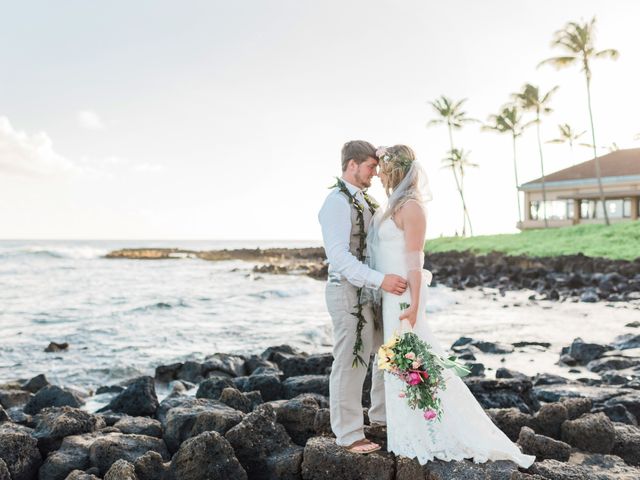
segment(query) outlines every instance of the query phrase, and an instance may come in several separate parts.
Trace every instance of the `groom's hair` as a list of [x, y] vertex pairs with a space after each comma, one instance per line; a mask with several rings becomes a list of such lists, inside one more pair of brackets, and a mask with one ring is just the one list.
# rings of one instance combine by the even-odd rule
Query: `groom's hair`
[[353, 141], [349, 141], [345, 143], [342, 149], [342, 171], [345, 172], [350, 160], [354, 160], [356, 164], [360, 164], [367, 160], [370, 157], [377, 159], [376, 154], [376, 148], [369, 142], [361, 140], [355, 140]]

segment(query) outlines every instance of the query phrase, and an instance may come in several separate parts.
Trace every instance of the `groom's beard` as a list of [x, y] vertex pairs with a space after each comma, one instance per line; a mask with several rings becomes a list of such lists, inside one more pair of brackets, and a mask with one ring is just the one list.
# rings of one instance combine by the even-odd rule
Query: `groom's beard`
[[358, 183], [357, 187], [364, 188], [369, 188], [371, 185], [372, 177], [367, 179], [367, 178], [362, 177], [356, 173], [355, 178]]

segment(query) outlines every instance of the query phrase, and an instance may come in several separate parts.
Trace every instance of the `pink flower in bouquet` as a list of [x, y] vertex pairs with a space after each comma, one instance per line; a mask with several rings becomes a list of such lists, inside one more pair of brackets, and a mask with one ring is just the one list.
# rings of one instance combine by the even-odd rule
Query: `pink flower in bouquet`
[[410, 352], [406, 354], [405, 353], [404, 357], [410, 360], [415, 360], [416, 357], [415, 354], [416, 353]]
[[427, 420], [433, 420], [437, 416], [436, 412], [430, 409], [424, 412], [424, 418]]
[[416, 361], [418, 360], [412, 362], [412, 368], [414, 369], [418, 369], [421, 365], [420, 361]]
[[403, 392], [400, 392], [398, 395], [399, 398], [405, 398], [406, 396], [407, 395]]
[[421, 374], [424, 378], [426, 381], [429, 377], [429, 373], [427, 371], [424, 371], [420, 372]]
[[416, 372], [410, 372], [408, 377], [408, 384], [412, 386], [416, 385], [422, 382], [422, 379], [420, 374]]

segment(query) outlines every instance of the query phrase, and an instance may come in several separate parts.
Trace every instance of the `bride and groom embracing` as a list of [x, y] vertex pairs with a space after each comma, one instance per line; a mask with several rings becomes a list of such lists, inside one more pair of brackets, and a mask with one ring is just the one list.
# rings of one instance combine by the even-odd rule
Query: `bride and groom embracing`
[[[411, 148], [403, 145], [377, 149], [367, 141], [349, 141], [342, 148], [342, 175], [327, 197], [319, 213], [324, 245], [329, 265], [326, 299], [327, 307], [333, 323], [334, 357], [330, 378], [330, 407], [331, 425], [337, 444], [354, 453], [366, 454], [379, 450], [381, 446], [365, 438], [361, 397], [370, 355], [399, 331], [411, 331], [430, 346], [435, 354], [447, 357], [429, 327], [425, 312], [427, 288], [431, 278], [430, 273], [423, 270], [426, 223], [425, 203], [431, 198], [426, 177]], [[368, 413], [371, 424], [386, 425], [388, 451], [417, 460], [422, 464], [437, 458], [445, 461], [471, 459], [478, 463], [490, 460], [510, 460], [525, 468], [532, 464], [536, 457], [524, 454], [492, 422], [461, 379], [448, 370], [444, 372], [446, 387], [438, 394], [442, 413], [439, 419], [427, 421], [420, 410], [411, 408], [404, 397], [405, 383], [399, 378], [377, 368], [375, 361], [372, 370], [371, 406]], [[379, 176], [388, 197], [387, 206], [381, 209], [366, 192], [375, 175]]]

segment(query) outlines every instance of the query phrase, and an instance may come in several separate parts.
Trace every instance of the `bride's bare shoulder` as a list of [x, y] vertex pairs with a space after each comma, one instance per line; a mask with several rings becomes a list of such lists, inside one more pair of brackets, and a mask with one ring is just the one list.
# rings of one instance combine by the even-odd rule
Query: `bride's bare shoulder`
[[411, 199], [402, 204], [394, 216], [394, 220], [399, 229], [405, 230], [405, 225], [424, 226], [426, 225], [426, 211], [421, 203], [415, 200]]
[[401, 207], [398, 210], [396, 215], [400, 215], [403, 219], [412, 220], [410, 219], [426, 218], [426, 211], [422, 203], [414, 199], [410, 199], [403, 203]]

